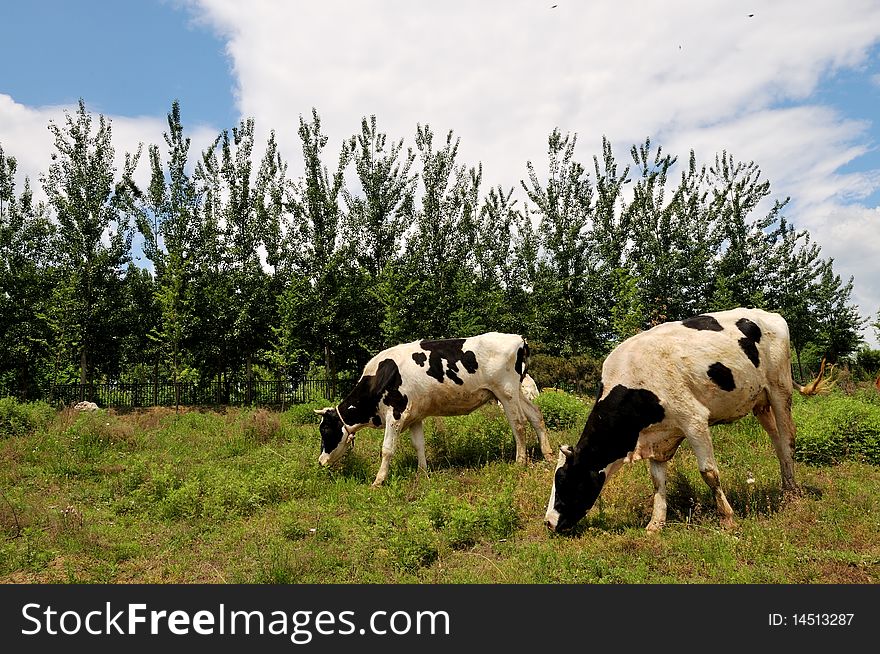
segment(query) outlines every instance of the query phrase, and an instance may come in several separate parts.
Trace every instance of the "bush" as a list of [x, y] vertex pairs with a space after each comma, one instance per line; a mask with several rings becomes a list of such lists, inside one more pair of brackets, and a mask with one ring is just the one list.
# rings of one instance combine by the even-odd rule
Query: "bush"
[[487, 405], [469, 415], [443, 418], [432, 418], [425, 421], [425, 433], [426, 447], [435, 461], [444, 461], [446, 465], [476, 466], [500, 458], [515, 451], [513, 433], [503, 412], [498, 406]]
[[236, 421], [240, 427], [243, 437], [248, 440], [260, 444], [266, 444], [278, 438], [281, 432], [281, 424], [278, 415], [263, 408], [245, 410], [240, 413]]
[[560, 357], [534, 352], [530, 359], [528, 372], [535, 380], [539, 388], [556, 387], [561, 386], [569, 390], [573, 390], [579, 393], [588, 394], [592, 393], [597, 387], [601, 377], [602, 360], [586, 355]]
[[461, 504], [451, 509], [445, 522], [443, 529], [450, 547], [454, 549], [463, 549], [471, 547], [481, 540], [499, 540], [508, 538], [520, 527], [520, 519], [514, 507], [512, 493], [505, 492], [492, 499], [475, 507], [465, 504]]
[[56, 412], [45, 402], [20, 403], [14, 398], [10, 397], [0, 398], [0, 437], [7, 436], [23, 436], [47, 427]]
[[870, 463], [876, 465], [880, 464], [880, 405], [863, 402], [856, 397], [835, 394], [816, 402], [801, 402], [795, 451], [795, 459], [814, 465], [834, 465], [846, 460], [852, 460]]
[[552, 430], [564, 430], [583, 425], [589, 412], [590, 408], [586, 403], [577, 397], [562, 391], [551, 389], [545, 389], [538, 396], [535, 402], [541, 410], [547, 427]]
[[282, 415], [283, 420], [288, 423], [295, 426], [314, 425], [318, 425], [320, 416], [314, 414], [314, 410], [334, 406], [336, 404], [323, 398], [319, 398], [309, 401], [308, 403], [295, 405], [286, 410]]
[[421, 516], [416, 516], [408, 519], [404, 528], [395, 530], [388, 539], [389, 548], [393, 556], [395, 565], [402, 570], [413, 572], [434, 562], [438, 556], [437, 540], [429, 520]]
[[856, 365], [864, 375], [872, 379], [876, 377], [880, 371], [880, 350], [876, 350], [865, 347], [857, 352], [856, 359]]

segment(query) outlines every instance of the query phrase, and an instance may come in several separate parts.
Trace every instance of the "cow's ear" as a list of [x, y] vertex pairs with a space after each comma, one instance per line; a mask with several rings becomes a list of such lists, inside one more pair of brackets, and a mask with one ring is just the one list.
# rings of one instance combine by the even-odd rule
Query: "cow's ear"
[[570, 458], [572, 456], [573, 452], [570, 445], [560, 445], [560, 451], [566, 458]]

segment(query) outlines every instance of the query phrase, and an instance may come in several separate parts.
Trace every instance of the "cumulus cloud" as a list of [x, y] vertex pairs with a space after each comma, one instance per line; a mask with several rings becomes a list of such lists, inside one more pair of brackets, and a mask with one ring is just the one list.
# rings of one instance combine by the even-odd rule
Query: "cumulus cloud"
[[[6, 155], [15, 157], [18, 166], [16, 180], [18, 191], [22, 188], [25, 177], [29, 178], [36, 197], [40, 199], [45, 198], [39, 178], [48, 171], [54, 149], [54, 138], [49, 129], [50, 121], [63, 129], [66, 123], [65, 113], [73, 117], [79, 108], [75, 105], [56, 105], [44, 107], [30, 107], [17, 103], [10, 95], [0, 94], [0, 142]], [[166, 151], [163, 134], [167, 129], [166, 116], [148, 116], [136, 117], [106, 115], [111, 127], [115, 158], [115, 166], [118, 171], [123, 170], [126, 153], [134, 154], [143, 143], [143, 152], [136, 175], [136, 182], [144, 187], [150, 181], [146, 150], [150, 144], [159, 144], [164, 160]], [[186, 131], [192, 140], [190, 161], [194, 161], [200, 151], [211, 143], [218, 130], [212, 126], [198, 125]], [[98, 128], [97, 112], [90, 108], [86, 100], [86, 109], [93, 115], [93, 134]]]

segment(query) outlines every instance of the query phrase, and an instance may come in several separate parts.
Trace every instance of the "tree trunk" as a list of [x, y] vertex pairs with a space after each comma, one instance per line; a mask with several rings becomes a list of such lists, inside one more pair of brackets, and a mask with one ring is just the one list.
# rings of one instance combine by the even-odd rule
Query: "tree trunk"
[[87, 354], [85, 348], [81, 349], [80, 364], [81, 371], [80, 378], [80, 384], [84, 386], [87, 384], [87, 377], [88, 365]]

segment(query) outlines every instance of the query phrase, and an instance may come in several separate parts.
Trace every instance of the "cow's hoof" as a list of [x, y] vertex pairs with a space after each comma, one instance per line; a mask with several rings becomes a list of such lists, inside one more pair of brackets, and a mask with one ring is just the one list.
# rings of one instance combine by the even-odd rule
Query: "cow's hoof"
[[371, 484], [371, 488], [380, 488], [383, 484], [383, 480], [376, 480]]

